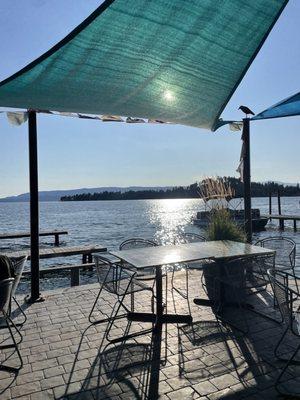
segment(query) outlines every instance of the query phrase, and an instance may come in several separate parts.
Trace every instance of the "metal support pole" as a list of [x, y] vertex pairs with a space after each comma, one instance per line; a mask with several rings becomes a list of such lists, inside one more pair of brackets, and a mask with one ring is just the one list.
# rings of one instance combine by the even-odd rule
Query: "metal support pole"
[[34, 302], [40, 299], [39, 284], [39, 210], [38, 187], [38, 166], [37, 143], [37, 131], [36, 112], [32, 110], [28, 110], [28, 129], [29, 143], [29, 168], [30, 190], [30, 239], [31, 241], [30, 246], [31, 268], [31, 297], [26, 300], [29, 302]]
[[250, 158], [250, 122], [248, 117], [243, 120], [243, 132], [242, 137], [244, 145], [244, 171], [243, 175], [244, 187], [244, 209], [245, 229], [248, 243], [251, 243], [252, 239], [252, 224], [251, 201], [251, 181]]

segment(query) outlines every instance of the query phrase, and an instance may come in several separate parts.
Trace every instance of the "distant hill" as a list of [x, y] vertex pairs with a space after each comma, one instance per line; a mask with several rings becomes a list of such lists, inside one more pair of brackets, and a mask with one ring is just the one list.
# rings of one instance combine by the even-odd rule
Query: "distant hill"
[[[62, 190], [40, 191], [39, 194], [39, 201], [59, 201], [61, 197], [66, 196], [71, 196], [77, 194], [100, 193], [107, 191], [110, 192], [123, 192], [132, 191], [155, 190], [165, 190], [171, 187], [167, 186], [162, 186], [164, 187], [158, 186], [151, 187], [137, 186], [132, 186], [128, 187], [107, 187], [89, 188], [85, 188], [66, 190]], [[19, 195], [6, 197], [4, 198], [0, 198], [0, 202], [29, 202], [30, 198], [29, 193], [24, 193]]]
[[[64, 201], [73, 200], [109, 200], [145, 198], [172, 198], [199, 197], [198, 191], [196, 182], [191, 185], [182, 187], [168, 186], [140, 186], [118, 187], [107, 187], [85, 188], [66, 190], [61, 190], [39, 191], [39, 201], [60, 201], [62, 197]], [[252, 182], [252, 197], [257, 197], [268, 196], [270, 190], [274, 195], [279, 188], [282, 196], [300, 196], [299, 183], [292, 183], [288, 184], [279, 182], [268, 182], [258, 183]], [[235, 192], [237, 197], [243, 196], [243, 185], [239, 179], [231, 177], [223, 177], [228, 180]], [[0, 202], [29, 202], [29, 192], [15, 196], [0, 198]]]

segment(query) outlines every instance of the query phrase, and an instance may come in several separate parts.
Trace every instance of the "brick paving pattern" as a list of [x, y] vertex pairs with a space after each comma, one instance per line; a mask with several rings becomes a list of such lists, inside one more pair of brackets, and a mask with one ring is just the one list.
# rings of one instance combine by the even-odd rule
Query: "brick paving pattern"
[[[166, 333], [164, 325], [161, 337], [147, 333], [124, 342], [112, 344], [104, 339], [106, 324], [92, 325], [88, 322], [88, 315], [98, 290], [98, 285], [89, 285], [45, 293], [46, 302], [23, 306], [29, 318], [21, 330], [24, 336], [20, 349], [24, 362], [23, 368], [16, 374], [6, 371], [0, 371], [0, 399], [36, 400], [59, 399], [97, 400], [104, 399], [120, 400], [133, 399], [154, 399], [158, 397], [165, 400], [204, 399], [208, 400], [223, 399], [280, 399], [274, 387], [274, 380], [284, 365], [274, 357], [273, 350], [282, 332], [282, 326], [249, 311], [227, 310], [235, 325], [242, 327], [246, 319], [250, 327], [247, 335], [219, 322], [210, 308], [195, 305], [192, 300], [196, 296], [206, 296], [200, 284], [200, 272], [191, 272], [189, 302], [173, 291], [168, 290], [168, 312], [192, 313], [194, 321], [192, 326], [169, 324]], [[131, 333], [149, 329], [152, 325], [133, 322], [129, 324], [126, 319], [118, 319], [112, 330], [113, 337], [121, 337], [125, 331]], [[268, 291], [249, 297], [256, 307], [272, 312], [273, 301]], [[300, 384], [300, 366], [294, 366], [287, 371], [283, 384], [295, 388]], [[150, 295], [145, 292], [135, 295], [135, 310], [150, 311]], [[17, 368], [18, 358], [11, 348], [0, 352], [0, 361]], [[105, 293], [100, 304], [103, 315], [109, 315], [114, 304], [112, 295]], [[287, 338], [281, 351], [288, 352], [292, 350], [294, 338]], [[184, 282], [183, 272], [179, 272], [174, 276], [178, 287]], [[1, 343], [7, 339], [6, 331], [0, 330]]]

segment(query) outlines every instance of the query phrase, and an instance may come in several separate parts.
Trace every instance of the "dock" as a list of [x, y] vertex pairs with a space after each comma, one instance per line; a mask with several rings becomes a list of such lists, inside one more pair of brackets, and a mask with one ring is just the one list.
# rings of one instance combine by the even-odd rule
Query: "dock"
[[275, 219], [279, 221], [279, 228], [282, 230], [284, 230], [284, 221], [292, 220], [293, 222], [294, 231], [296, 232], [297, 230], [297, 221], [299, 221], [300, 219], [300, 215], [291, 215], [273, 214], [264, 214], [266, 215], [261, 215], [261, 217], [271, 219]]

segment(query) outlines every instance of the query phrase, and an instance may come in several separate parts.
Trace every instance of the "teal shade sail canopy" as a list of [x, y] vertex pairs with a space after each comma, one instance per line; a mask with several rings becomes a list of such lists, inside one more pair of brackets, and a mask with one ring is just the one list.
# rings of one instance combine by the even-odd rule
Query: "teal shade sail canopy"
[[7, 107], [93, 114], [128, 116], [159, 120], [213, 130], [217, 128], [220, 115], [269, 33], [288, 0], [106, 0], [89, 17], [64, 39], [35, 61], [0, 84], [0, 106]]
[[283, 100], [260, 113], [253, 117], [252, 120], [268, 119], [300, 115], [300, 92], [296, 94], [287, 98], [287, 99]]

